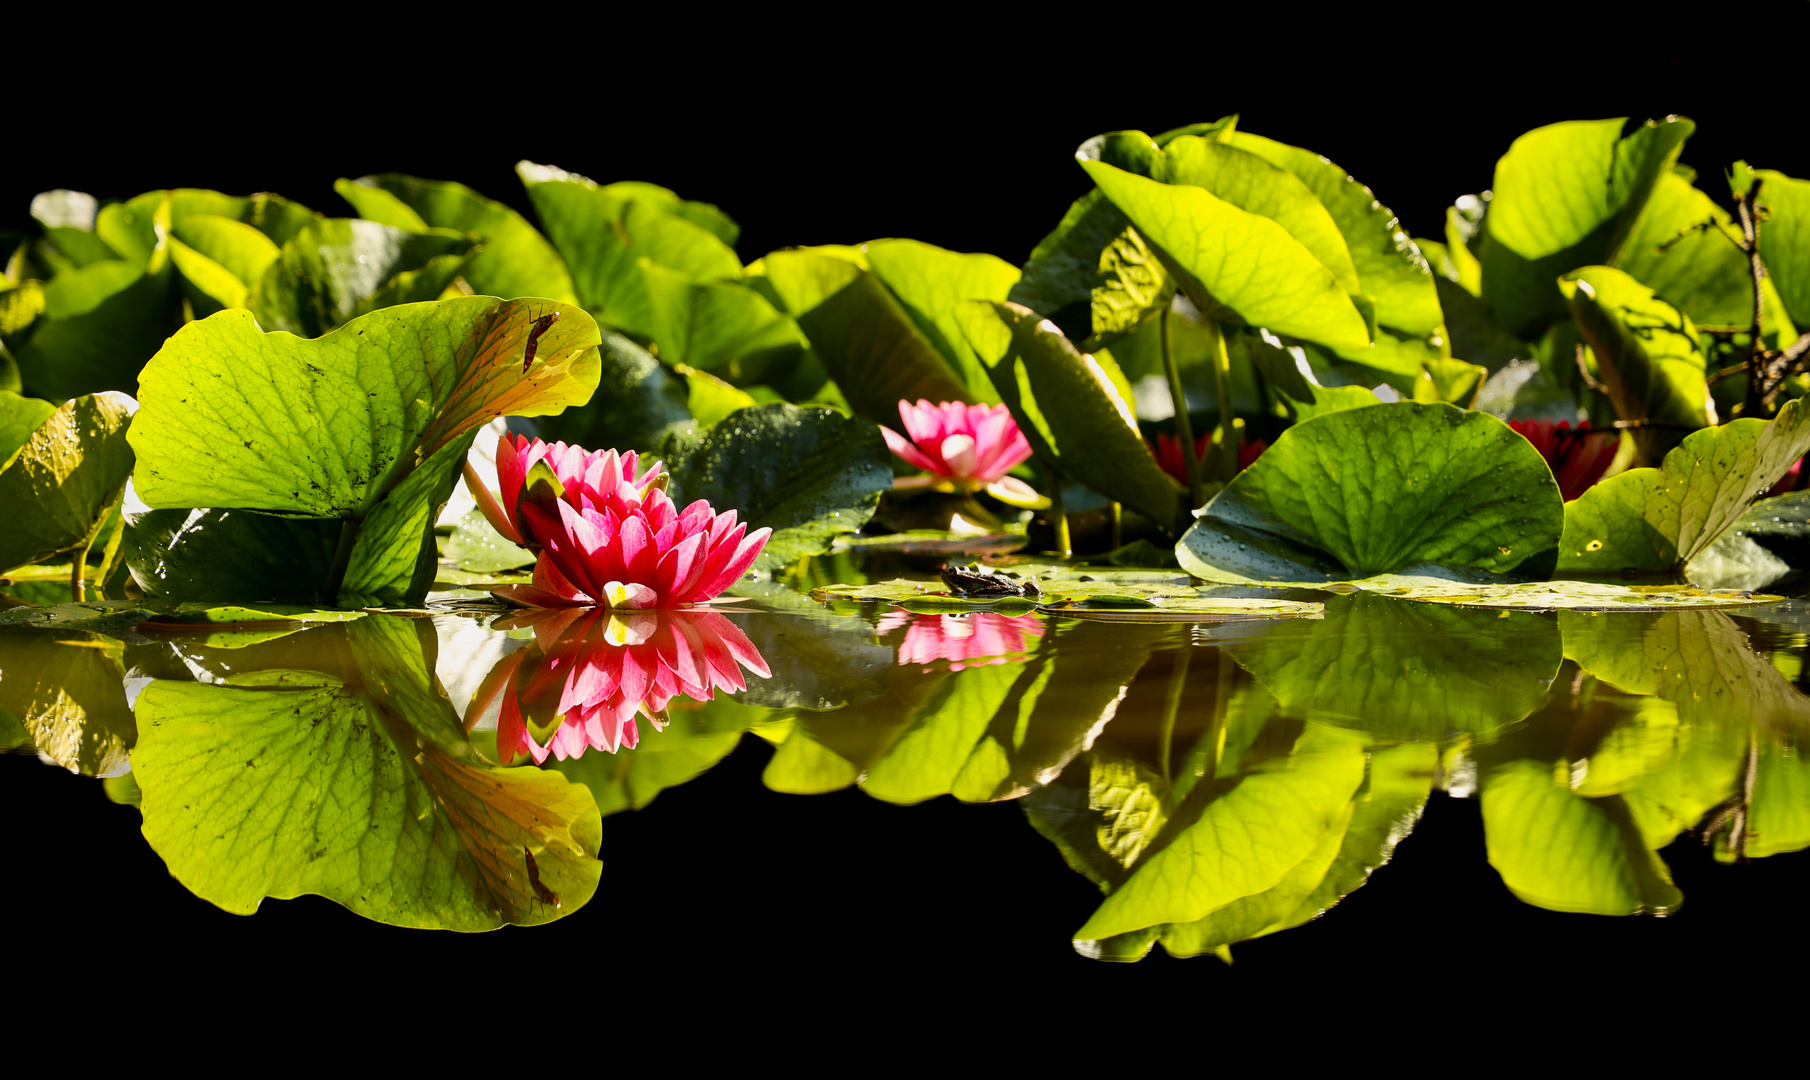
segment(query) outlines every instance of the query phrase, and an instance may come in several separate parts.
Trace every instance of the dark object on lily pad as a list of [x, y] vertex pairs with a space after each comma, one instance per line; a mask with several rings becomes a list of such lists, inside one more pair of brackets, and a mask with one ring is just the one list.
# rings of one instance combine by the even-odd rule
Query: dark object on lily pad
[[1034, 582], [1028, 579], [1021, 582], [1005, 575], [984, 569], [977, 565], [966, 567], [944, 564], [939, 571], [941, 579], [955, 596], [1002, 597], [1013, 596], [1036, 600], [1041, 599], [1041, 594]]

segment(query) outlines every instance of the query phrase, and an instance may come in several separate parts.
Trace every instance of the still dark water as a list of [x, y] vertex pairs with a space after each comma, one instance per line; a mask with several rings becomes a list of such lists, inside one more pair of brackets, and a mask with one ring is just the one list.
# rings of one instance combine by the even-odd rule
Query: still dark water
[[[1400, 972], [1686, 963], [1706, 973], [1803, 956], [1790, 920], [1809, 878], [1810, 769], [1804, 601], [1735, 610], [1596, 615], [1456, 609], [1368, 595], [1322, 595], [1318, 618], [1145, 623], [993, 613], [917, 615], [882, 604], [828, 608], [776, 589], [738, 608], [702, 613], [499, 615], [475, 607], [300, 627], [0, 629], [6, 836], [1, 862], [10, 925], [56, 927], [62, 940], [293, 954], [364, 941], [391, 952], [606, 950], [624, 970], [682, 965], [887, 973], [960, 968], [1011, 983], [1042, 970], [1091, 983], [1110, 969], [1213, 986], [1300, 978], [1356, 965]], [[383, 924], [481, 930], [509, 923], [543, 925], [475, 938]]]

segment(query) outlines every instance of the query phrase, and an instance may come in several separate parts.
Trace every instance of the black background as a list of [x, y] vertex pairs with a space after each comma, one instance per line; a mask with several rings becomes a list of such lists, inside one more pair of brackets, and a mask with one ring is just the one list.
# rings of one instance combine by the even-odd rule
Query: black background
[[[154, 979], [178, 965], [206, 984], [197, 1003], [211, 1009], [289, 985], [297, 968], [331, 972], [340, 991], [433, 992], [494, 1010], [493, 1026], [548, 1016], [569, 994], [628, 1010], [723, 1008], [730, 985], [804, 987], [769, 1015], [848, 1008], [905, 989], [972, 996], [961, 1023], [980, 1023], [992, 997], [1042, 1003], [1080, 1023], [1157, 1003], [1406, 1017], [1447, 996], [1519, 991], [1552, 1015], [1656, 997], [1737, 1029], [1758, 975], [1801, 967], [1808, 951], [1794, 923], [1810, 882], [1810, 855], [1720, 868], [1689, 840], [1666, 852], [1688, 902], [1672, 919], [1611, 919], [1549, 913], [1514, 902], [1486, 864], [1476, 804], [1435, 796], [1425, 821], [1370, 884], [1317, 923], [1239, 948], [1232, 969], [1208, 959], [1107, 966], [1076, 957], [1067, 941], [1099, 899], [1011, 805], [890, 807], [855, 792], [808, 798], [770, 794], [758, 782], [768, 750], [750, 738], [724, 765], [640, 811], [605, 819], [603, 886], [585, 911], [553, 927], [469, 937], [405, 932], [369, 923], [317, 898], [269, 903], [251, 919], [222, 914], [173, 883], [138, 834], [135, 812], [107, 803], [98, 785], [23, 757], [0, 760], [0, 920], [17, 942], [34, 937], [83, 978]], [[350, 212], [330, 191], [334, 177], [392, 170], [461, 181], [526, 211], [512, 167], [522, 157], [608, 180], [648, 179], [721, 206], [743, 224], [745, 260], [778, 246], [903, 236], [1020, 261], [1086, 185], [1071, 152], [1085, 137], [1114, 128], [1162, 129], [1238, 110], [1243, 128], [1324, 153], [1370, 186], [1415, 235], [1437, 237], [1451, 198], [1488, 187], [1494, 161], [1521, 131], [1553, 120], [1685, 113], [1700, 123], [1683, 156], [1719, 198], [1718, 172], [1735, 158], [1810, 176], [1810, 138], [1794, 93], [1759, 94], [1718, 72], [1691, 41], [1630, 59], [1612, 39], [1562, 72], [1533, 55], [1481, 57], [1462, 48], [1369, 42], [1388, 62], [1265, 51], [1231, 64], [1227, 47], [1160, 41], [1169, 69], [1150, 79], [1059, 53], [1019, 68], [1009, 42], [957, 51], [818, 57], [803, 43], [752, 63], [641, 56], [602, 40], [584, 63], [537, 64], [563, 43], [502, 26], [498, 59], [403, 78], [392, 55], [371, 55], [391, 81], [318, 93], [319, 73], [266, 53], [180, 66], [193, 85], [142, 85], [143, 108], [102, 110], [81, 102], [16, 111], [0, 198], [0, 226], [26, 227], [31, 193], [58, 186], [119, 198], [164, 185], [276, 191], [334, 215]]]

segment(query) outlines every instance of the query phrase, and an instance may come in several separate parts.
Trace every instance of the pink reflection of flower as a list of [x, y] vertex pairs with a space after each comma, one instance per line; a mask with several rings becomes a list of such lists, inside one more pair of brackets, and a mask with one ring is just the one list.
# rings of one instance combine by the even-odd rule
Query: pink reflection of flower
[[538, 764], [551, 754], [562, 760], [579, 756], [592, 747], [615, 753], [619, 747], [635, 748], [639, 740], [638, 717], [645, 716], [658, 731], [665, 727], [668, 707], [677, 697], [709, 702], [717, 689], [733, 694], [746, 688], [742, 667], [764, 679], [771, 673], [763, 657], [735, 624], [718, 612], [670, 610], [618, 612], [570, 609], [537, 611], [514, 617], [513, 626], [532, 625], [536, 643], [503, 659], [485, 680], [466, 715], [480, 716], [499, 693], [502, 697], [497, 731], [499, 758], [505, 764], [526, 753]]
[[[690, 604], [709, 600], [740, 578], [761, 552], [772, 530], [764, 528], [748, 534], [733, 509], [718, 514], [702, 499], [679, 511], [665, 492], [666, 480], [658, 462], [640, 473], [634, 452], [599, 451], [507, 435], [500, 439], [496, 456], [503, 505], [480, 497], [485, 514], [502, 535], [538, 553], [533, 584], [496, 590], [505, 599], [542, 607], [601, 605], [634, 609]], [[558, 482], [535, 487], [530, 478], [537, 464], [544, 462]]]
[[965, 615], [921, 614], [894, 611], [882, 616], [875, 629], [882, 634], [907, 626], [905, 639], [897, 655], [898, 665], [928, 665], [940, 660], [951, 661], [950, 670], [957, 671], [970, 667], [1004, 664], [1016, 659], [1030, 648], [1029, 640], [1043, 635], [1042, 621], [1035, 615], [1010, 616], [993, 612], [979, 612]]
[[895, 486], [916, 486], [947, 482], [969, 492], [1000, 482], [1011, 469], [1029, 458], [1032, 449], [1005, 406], [968, 405], [960, 402], [934, 403], [920, 399], [915, 406], [902, 399], [898, 407], [908, 439], [883, 426], [882, 433], [892, 451], [909, 464], [932, 474], [928, 477]]
[[1575, 430], [1568, 421], [1511, 420], [1508, 425], [1526, 438], [1547, 462], [1566, 502], [1576, 499], [1601, 478], [1612, 462], [1619, 447], [1619, 433], [1612, 430], [1591, 430], [1588, 421], [1581, 421]]

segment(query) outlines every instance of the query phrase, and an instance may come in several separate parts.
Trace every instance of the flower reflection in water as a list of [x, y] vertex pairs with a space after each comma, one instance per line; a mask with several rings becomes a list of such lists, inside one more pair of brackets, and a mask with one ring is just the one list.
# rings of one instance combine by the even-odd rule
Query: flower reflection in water
[[771, 675], [765, 660], [741, 630], [722, 613], [692, 610], [618, 611], [568, 608], [527, 612], [497, 624], [502, 628], [533, 627], [535, 644], [501, 660], [479, 688], [468, 716], [477, 718], [501, 694], [497, 734], [499, 759], [506, 764], [525, 754], [542, 763], [550, 752], [561, 760], [582, 755], [590, 746], [615, 753], [619, 747], [635, 748], [639, 738], [638, 717], [645, 716], [659, 730], [665, 727], [668, 705], [676, 698], [710, 701], [718, 689], [731, 693], [746, 689], [742, 668], [764, 679]]
[[929, 665], [940, 660], [950, 660], [950, 671], [960, 671], [967, 667], [1001, 664], [1023, 659], [1033, 640], [1044, 633], [1041, 619], [1033, 615], [1012, 616], [988, 612], [963, 615], [939, 614], [915, 614], [895, 610], [883, 616], [875, 627], [881, 635], [905, 626], [906, 634], [897, 656], [898, 665]]

